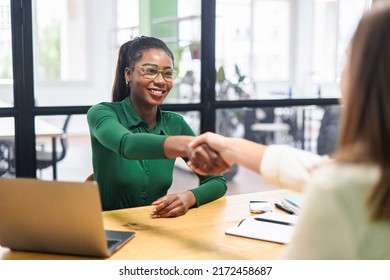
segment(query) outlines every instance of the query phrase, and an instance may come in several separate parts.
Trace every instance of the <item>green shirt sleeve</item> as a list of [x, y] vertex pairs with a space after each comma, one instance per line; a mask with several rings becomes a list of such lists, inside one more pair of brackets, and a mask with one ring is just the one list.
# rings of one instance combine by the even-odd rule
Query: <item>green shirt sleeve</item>
[[96, 138], [102, 145], [128, 159], [136, 159], [140, 160], [155, 159], [161, 159], [165, 158], [163, 148], [163, 144], [167, 136], [168, 135], [159, 135], [144, 133], [132, 133], [122, 124], [120, 116], [107, 106], [95, 105], [88, 111], [87, 118], [90, 129], [91, 136]]
[[196, 188], [191, 190], [194, 194], [196, 198], [196, 207], [201, 205], [212, 201], [224, 196], [227, 190], [227, 184], [225, 179], [222, 175], [212, 176], [198, 176], [200, 179], [200, 185]]

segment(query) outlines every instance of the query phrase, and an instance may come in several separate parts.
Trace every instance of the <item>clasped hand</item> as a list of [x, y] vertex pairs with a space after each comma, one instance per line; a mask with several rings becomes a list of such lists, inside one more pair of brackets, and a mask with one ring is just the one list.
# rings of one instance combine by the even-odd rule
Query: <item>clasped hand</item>
[[217, 175], [229, 170], [232, 163], [229, 163], [222, 155], [222, 151], [216, 151], [222, 148], [216, 146], [212, 147], [213, 143], [209, 141], [208, 136], [213, 135], [212, 137], [219, 137], [214, 134], [207, 133], [195, 138], [195, 140], [190, 143], [188, 147], [188, 152], [187, 152], [189, 160], [187, 163], [190, 168], [195, 172], [201, 175]]

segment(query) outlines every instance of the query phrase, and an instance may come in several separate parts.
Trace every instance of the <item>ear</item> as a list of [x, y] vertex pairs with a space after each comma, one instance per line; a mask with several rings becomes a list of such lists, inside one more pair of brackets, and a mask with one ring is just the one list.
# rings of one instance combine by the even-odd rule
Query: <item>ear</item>
[[131, 82], [131, 69], [128, 67], [126, 67], [124, 71], [124, 77], [127, 84], [130, 84]]

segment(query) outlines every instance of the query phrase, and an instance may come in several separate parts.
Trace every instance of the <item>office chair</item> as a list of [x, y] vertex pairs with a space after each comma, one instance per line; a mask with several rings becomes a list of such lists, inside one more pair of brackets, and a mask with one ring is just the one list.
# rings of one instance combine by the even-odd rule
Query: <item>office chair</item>
[[342, 111], [342, 107], [339, 105], [330, 105], [325, 107], [324, 108], [324, 114], [322, 119], [318, 136], [317, 141], [317, 153], [320, 155], [327, 155], [331, 154], [336, 150], [338, 137], [339, 136], [340, 120]]
[[[42, 146], [42, 148], [36, 150], [36, 166], [40, 173], [39, 178], [42, 174], [42, 170], [49, 167], [53, 165], [53, 162], [52, 151], [48, 149], [46, 150], [45, 151], [44, 146]], [[62, 149], [58, 152], [57, 150], [56, 163], [64, 159], [66, 155], [68, 147], [68, 138], [67, 131], [71, 115], [67, 115], [64, 122], [63, 128], [62, 128], [64, 133], [61, 137], [60, 141]]]
[[15, 165], [14, 158], [12, 154], [13, 147], [13, 143], [11, 141], [5, 140], [0, 140], [0, 176], [13, 176], [15, 173]]

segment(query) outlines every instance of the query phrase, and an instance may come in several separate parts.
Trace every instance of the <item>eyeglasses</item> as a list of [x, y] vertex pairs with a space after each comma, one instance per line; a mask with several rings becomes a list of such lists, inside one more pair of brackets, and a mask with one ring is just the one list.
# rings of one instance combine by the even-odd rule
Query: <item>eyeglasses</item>
[[162, 75], [162, 76], [166, 82], [173, 82], [173, 81], [177, 76], [178, 72], [171, 68], [168, 68], [161, 70], [156, 66], [150, 65], [146, 65], [142, 66], [130, 66], [133, 68], [138, 68], [142, 70], [145, 78], [148, 79], [155, 79], [158, 75], [160, 72]]

